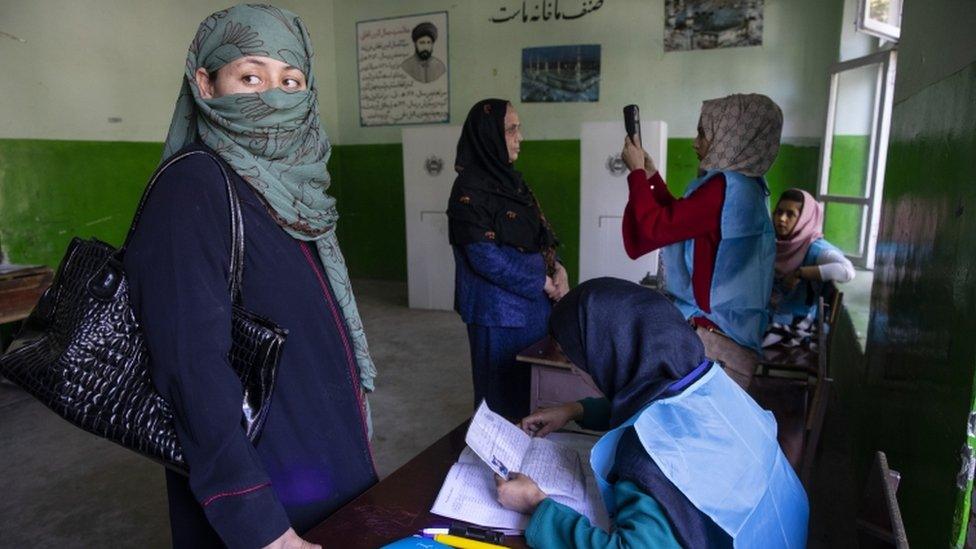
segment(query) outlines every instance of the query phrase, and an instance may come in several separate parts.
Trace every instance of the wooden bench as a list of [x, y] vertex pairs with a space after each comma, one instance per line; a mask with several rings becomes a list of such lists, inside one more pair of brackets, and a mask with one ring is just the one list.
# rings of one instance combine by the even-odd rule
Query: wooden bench
[[0, 265], [0, 324], [18, 321], [27, 317], [33, 309], [41, 295], [50, 285], [53, 279], [53, 272], [50, 268], [41, 266]]
[[[38, 300], [51, 284], [54, 274], [51, 269], [41, 266], [0, 265], [0, 355], [6, 349], [16, 330], [16, 326], [5, 326], [5, 324], [17, 322], [28, 317]], [[5, 381], [0, 376], [0, 382]]]

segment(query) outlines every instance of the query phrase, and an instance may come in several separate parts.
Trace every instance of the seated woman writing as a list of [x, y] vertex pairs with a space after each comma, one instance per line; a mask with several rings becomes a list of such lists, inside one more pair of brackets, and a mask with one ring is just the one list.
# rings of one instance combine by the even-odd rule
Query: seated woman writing
[[770, 304], [771, 322], [763, 342], [764, 347], [778, 344], [793, 347], [813, 339], [818, 299], [822, 293], [825, 282], [847, 283], [855, 277], [854, 267], [841, 250], [823, 238], [823, 206], [811, 195], [805, 191], [793, 188], [786, 191], [781, 195], [773, 214], [773, 222], [777, 240], [774, 284]]
[[593, 380], [606, 397], [539, 410], [521, 421], [523, 430], [542, 437], [574, 418], [588, 428], [610, 429], [594, 446], [590, 460], [615, 527], [608, 533], [594, 526], [577, 512], [547, 497], [531, 478], [519, 474], [508, 480], [497, 479], [499, 502], [508, 508], [532, 515], [525, 537], [532, 547], [803, 547], [806, 541], [808, 506], [804, 490], [777, 444], [775, 421], [713, 362], [705, 358], [702, 343], [680, 313], [661, 293], [622, 280], [603, 278], [588, 281], [568, 293], [553, 309], [549, 329], [568, 357]]

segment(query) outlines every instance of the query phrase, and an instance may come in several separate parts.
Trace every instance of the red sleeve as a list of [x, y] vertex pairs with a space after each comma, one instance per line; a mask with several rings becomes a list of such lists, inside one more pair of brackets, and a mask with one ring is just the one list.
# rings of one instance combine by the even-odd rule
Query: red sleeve
[[707, 181], [687, 198], [674, 199], [658, 172], [647, 181], [644, 170], [634, 170], [628, 177], [630, 193], [623, 217], [622, 230], [625, 249], [629, 257], [635, 259], [654, 250], [668, 245], [719, 231], [725, 191], [725, 177], [720, 172]]

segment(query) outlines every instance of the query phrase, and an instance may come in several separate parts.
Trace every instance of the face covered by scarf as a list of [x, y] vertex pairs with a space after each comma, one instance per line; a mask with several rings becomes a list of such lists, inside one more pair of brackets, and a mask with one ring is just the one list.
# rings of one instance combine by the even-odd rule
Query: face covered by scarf
[[779, 151], [783, 120], [782, 110], [768, 96], [757, 94], [735, 94], [723, 98], [704, 101], [699, 122], [699, 131], [709, 145], [699, 165], [701, 171], [715, 170], [735, 171], [751, 177], [763, 176], [773, 163]]
[[[164, 159], [190, 144], [199, 141], [211, 148], [260, 195], [275, 221], [294, 238], [314, 242], [340, 305], [351, 336], [363, 386], [372, 391], [375, 372], [346, 268], [334, 231], [338, 217], [334, 198], [325, 193], [331, 181], [326, 166], [331, 150], [329, 139], [321, 125], [312, 65], [312, 47], [305, 25], [294, 13], [271, 6], [242, 4], [212, 14], [202, 22], [188, 50], [181, 89], [164, 149]], [[226, 64], [245, 56], [272, 58], [300, 69], [307, 79], [307, 90], [285, 91], [277, 87], [258, 93], [242, 93], [207, 99], [202, 97], [195, 78], [196, 69], [203, 68], [211, 75]]]
[[775, 264], [776, 276], [782, 277], [794, 271], [800, 267], [811, 243], [823, 236], [823, 207], [812, 195], [801, 189], [790, 189], [800, 192], [803, 197], [801, 211], [793, 230], [786, 239], [777, 239], [776, 244], [777, 250]]
[[453, 186], [447, 212], [450, 219], [449, 238], [451, 244], [461, 246], [477, 242], [491, 242], [515, 247], [524, 252], [543, 253], [550, 275], [555, 271], [555, 249], [558, 243], [553, 231], [532, 192], [510, 161], [505, 135], [505, 117], [510, 102], [500, 99], [486, 99], [475, 104], [467, 115], [457, 147], [455, 166], [458, 176]]
[[598, 278], [582, 283], [566, 295], [554, 306], [550, 319], [550, 331], [569, 359], [578, 367], [589, 374], [596, 385], [611, 403], [611, 427], [618, 426], [664, 393], [671, 384], [689, 374], [705, 360], [704, 349], [700, 339], [678, 310], [659, 292], [620, 279]]

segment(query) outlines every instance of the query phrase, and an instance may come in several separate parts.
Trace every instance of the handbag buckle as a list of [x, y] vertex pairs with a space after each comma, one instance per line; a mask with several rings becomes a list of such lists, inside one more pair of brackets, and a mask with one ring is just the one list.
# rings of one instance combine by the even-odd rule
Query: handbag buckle
[[88, 291], [93, 297], [101, 301], [106, 301], [111, 299], [115, 294], [122, 280], [123, 266], [115, 257], [110, 256], [101, 267], [89, 280], [87, 285]]

